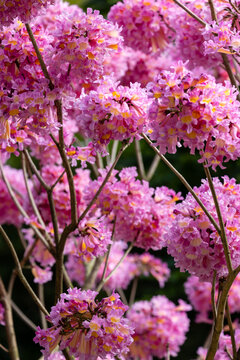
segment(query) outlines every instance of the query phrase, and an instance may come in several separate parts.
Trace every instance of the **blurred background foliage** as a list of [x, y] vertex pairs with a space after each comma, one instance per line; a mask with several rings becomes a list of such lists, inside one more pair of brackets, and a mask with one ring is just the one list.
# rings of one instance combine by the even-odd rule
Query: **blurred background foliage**
[[[140, 278], [136, 299], [149, 299], [153, 296], [161, 294], [166, 296], [176, 303], [179, 297], [187, 301], [183, 285], [188, 275], [187, 273], [180, 273], [178, 269], [174, 268], [174, 260], [167, 253], [165, 249], [156, 253], [152, 252], [155, 256], [159, 256], [165, 261], [167, 261], [172, 272], [171, 277], [164, 288], [160, 289], [157, 282], [154, 278]], [[168, 159], [187, 180], [191, 186], [199, 186], [202, 178], [206, 178], [201, 164], [197, 162], [198, 155], [194, 156], [190, 155], [188, 150], [181, 147], [175, 155], [167, 154]], [[176, 359], [179, 360], [190, 360], [196, 358], [196, 349], [204, 343], [210, 331], [210, 326], [206, 324], [194, 324], [195, 312], [193, 311], [189, 313], [191, 320], [191, 326], [186, 341]], [[14, 312], [14, 318], [21, 359], [26, 360], [36, 360], [41, 356], [38, 345], [36, 346], [33, 342], [34, 333]], [[18, 304], [30, 319], [37, 325], [39, 325], [39, 312], [26, 291], [17, 278], [13, 293], [13, 301]], [[171, 173], [164, 163], [160, 162], [156, 171], [150, 183], [152, 187], [163, 186], [167, 186], [177, 191], [181, 191], [184, 196], [187, 191], [173, 173]], [[99, 10], [105, 17], [108, 12], [110, 7], [118, 1], [112, 0], [69, 0], [69, 3], [78, 5], [85, 10], [89, 7]], [[14, 265], [11, 255], [2, 240], [0, 241], [0, 258], [1, 274], [7, 285]], [[226, 163], [226, 169], [211, 172], [213, 176], [220, 176], [227, 175], [230, 177], [235, 177], [240, 183], [240, 161]], [[132, 143], [122, 156], [117, 166], [118, 169], [130, 166], [137, 166], [134, 145]], [[11, 226], [4, 226], [10, 236], [18, 252], [20, 260], [24, 251], [15, 228]], [[149, 168], [154, 157], [154, 152], [142, 139], [141, 146], [146, 171]], [[46, 305], [49, 310], [54, 298], [52, 284], [49, 283], [45, 285], [46, 301]], [[19, 158], [12, 157], [9, 161], [10, 166], [19, 168], [21, 165]], [[3, 328], [0, 324], [0, 344], [7, 346]], [[32, 277], [30, 267], [23, 270], [25, 275], [32, 282]], [[5, 360], [9, 359], [8, 355], [0, 350], [0, 360]], [[38, 286], [33, 284], [34, 291], [38, 292]], [[126, 292], [128, 298], [130, 290]]]

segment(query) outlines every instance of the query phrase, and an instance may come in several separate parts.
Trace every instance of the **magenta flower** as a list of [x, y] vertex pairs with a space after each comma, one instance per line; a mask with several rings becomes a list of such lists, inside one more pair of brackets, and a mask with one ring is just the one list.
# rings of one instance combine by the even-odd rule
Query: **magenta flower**
[[146, 91], [140, 87], [140, 84], [136, 83], [132, 84], [128, 87], [121, 86], [118, 82], [114, 82], [109, 78], [104, 78], [101, 84], [96, 91], [90, 91], [89, 94], [82, 94], [79, 104], [81, 111], [76, 119], [81, 133], [86, 137], [90, 137], [95, 145], [100, 151], [103, 146], [108, 144], [112, 140], [123, 140], [136, 138], [139, 139], [140, 135], [147, 123], [147, 109], [148, 101]]
[[12, 0], [8, 1], [1, 1], [0, 6], [0, 23], [1, 27], [10, 25], [14, 20], [16, 18], [17, 18], [24, 22], [28, 22], [29, 20], [37, 15], [41, 9], [43, 9], [49, 5], [50, 4], [54, 2], [54, 0], [24, 0], [18, 1], [20, 0]]
[[198, 149], [201, 157], [200, 162], [207, 161], [208, 165], [216, 169], [217, 166], [223, 167], [223, 163], [230, 160], [236, 160], [240, 155], [239, 107], [239, 103], [236, 99], [237, 94], [235, 89], [228, 82], [224, 85], [215, 82], [215, 80], [212, 76], [204, 74], [200, 76], [196, 76], [185, 68], [181, 61], [174, 69], [172, 66], [170, 71], [163, 71], [155, 78], [154, 82], [148, 84], [149, 97], [154, 99], [149, 109], [150, 125], [153, 130], [149, 130], [150, 136], [160, 147], [161, 153], [175, 153], [177, 148], [182, 145], [189, 148], [192, 155]]
[[68, 347], [70, 355], [74, 355], [80, 359], [88, 359], [95, 360], [98, 356], [102, 359], [106, 359], [107, 355], [113, 356], [128, 352], [128, 347], [133, 340], [131, 336], [133, 332], [126, 319], [123, 319], [123, 315], [127, 308], [119, 299], [119, 295], [114, 293], [110, 297], [102, 299], [100, 302], [94, 301], [97, 293], [90, 290], [85, 291], [76, 288], [68, 290], [68, 293], [61, 294], [61, 298], [56, 305], [52, 307], [48, 320], [54, 325], [51, 328], [44, 330], [38, 327], [34, 341], [44, 347], [43, 353], [46, 360], [58, 344], [60, 351]]
[[191, 310], [191, 306], [187, 305], [184, 301], [179, 300], [179, 305], [177, 306], [165, 297], [165, 296], [154, 296], [150, 301], [140, 301], [135, 303], [129, 311], [127, 317], [135, 327], [134, 342], [131, 344], [129, 356], [126, 356], [127, 359], [137, 358], [141, 360], [152, 360], [155, 355], [158, 358], [164, 358], [168, 352], [172, 356], [176, 356], [180, 349], [186, 338], [186, 332], [188, 331], [190, 322], [185, 312]]
[[173, 12], [177, 12], [177, 7], [171, 2], [164, 0], [151, 0], [147, 1], [143, 0], [124, 0], [123, 3], [119, 2], [115, 5], [111, 7], [108, 18], [122, 27], [122, 34], [124, 38], [126, 46], [132, 47], [135, 50], [140, 50], [146, 53], [153, 52], [164, 49], [169, 40], [174, 38], [175, 34], [171, 27], [169, 19], [173, 16]]
[[[217, 279], [228, 274], [222, 243], [218, 233], [205, 214], [194, 199], [190, 193], [186, 197], [182, 203], [177, 204], [174, 212], [176, 217], [173, 220], [165, 234], [166, 245], [169, 253], [174, 257], [176, 265], [183, 271], [187, 270], [190, 274], [198, 276], [204, 281], [211, 281], [215, 270], [217, 274]], [[240, 248], [239, 225], [240, 227], [239, 206], [240, 199], [239, 197], [240, 185], [236, 184], [235, 179], [230, 179], [226, 176], [223, 176], [223, 183], [216, 177], [213, 180], [225, 225], [232, 264], [235, 269], [239, 264]], [[216, 211], [207, 180], [203, 180], [202, 184], [199, 188], [195, 187], [194, 190], [205, 205], [214, 218], [218, 223]]]

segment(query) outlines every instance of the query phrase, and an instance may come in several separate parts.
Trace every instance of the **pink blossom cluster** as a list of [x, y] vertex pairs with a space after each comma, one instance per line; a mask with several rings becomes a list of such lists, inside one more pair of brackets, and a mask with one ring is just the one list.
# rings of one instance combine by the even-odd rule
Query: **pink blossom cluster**
[[132, 84], [128, 87], [119, 85], [119, 83], [113, 81], [109, 78], [104, 78], [101, 84], [96, 90], [91, 91], [87, 94], [82, 94], [79, 103], [81, 111], [76, 119], [81, 133], [86, 137], [90, 137], [95, 145], [101, 150], [101, 146], [107, 145], [112, 140], [123, 140], [136, 138], [139, 139], [140, 135], [147, 123], [147, 112], [148, 100], [146, 90], [140, 87], [140, 84], [136, 83]]
[[[163, 245], [163, 235], [169, 222], [173, 217], [173, 212], [176, 201], [181, 198], [180, 194], [164, 186], [160, 188], [154, 189], [150, 187], [148, 182], [137, 180], [137, 172], [135, 167], [125, 168], [118, 173], [119, 181], [117, 177], [117, 171], [113, 171], [112, 175], [96, 201], [96, 206], [101, 209], [102, 213], [108, 216], [111, 222], [116, 218], [115, 240], [134, 241], [135, 245], [146, 250], [150, 249], [157, 250], [161, 249]], [[92, 197], [96, 192], [101, 184], [106, 174], [106, 170], [101, 169], [99, 178], [93, 181], [86, 190], [86, 200], [90, 201]]]
[[217, 83], [212, 76], [205, 74], [198, 76], [187, 70], [180, 61], [177, 66], [169, 71], [162, 71], [154, 80], [154, 82], [148, 84], [149, 95], [153, 100], [149, 109], [150, 125], [153, 129], [150, 131], [150, 136], [160, 148], [161, 153], [175, 153], [177, 148], [182, 145], [189, 148], [192, 155], [198, 150], [201, 157], [200, 162], [207, 161], [208, 165], [214, 169], [218, 166], [223, 167], [222, 163], [231, 160], [235, 160], [239, 157], [240, 153], [239, 110], [239, 103], [236, 99], [237, 94], [234, 88], [228, 82], [224, 85]]
[[[191, 194], [188, 193], [185, 200], [176, 205], [174, 213], [176, 217], [172, 221], [167, 232], [165, 234], [166, 245], [168, 249], [168, 253], [174, 257], [176, 266], [180, 267], [181, 272], [187, 270], [190, 274], [198, 276], [203, 281], [211, 281], [215, 270], [218, 278], [226, 276], [228, 272], [223, 247], [220, 236], [217, 231]], [[220, 206], [225, 226], [229, 249], [233, 267], [234, 268], [239, 265], [240, 248], [239, 225], [239, 205], [240, 199], [239, 197], [240, 185], [236, 184], [236, 180], [223, 176], [223, 183], [217, 178], [213, 178], [213, 182]], [[217, 215], [211, 192], [207, 181], [202, 179], [202, 186], [193, 188], [200, 199], [214, 218], [217, 223], [218, 221]]]
[[10, 25], [14, 20], [16, 18], [24, 22], [28, 22], [29, 20], [37, 15], [41, 9], [43, 9], [48, 6], [55, 1], [53, 0], [10, 0], [6, 1], [1, 1], [0, 6], [0, 23], [1, 27]]
[[142, 301], [136, 302], [128, 312], [127, 316], [128, 318], [135, 328], [134, 341], [130, 347], [130, 355], [125, 358], [129, 359], [152, 360], [154, 356], [158, 358], [164, 358], [168, 353], [172, 356], [176, 356], [180, 350], [180, 346], [184, 343], [189, 326], [189, 320], [185, 311], [191, 310], [191, 307], [182, 300], [179, 300], [179, 305], [176, 305], [170, 301], [164, 296], [155, 296], [149, 301]]
[[[214, 360], [229, 360], [231, 355], [233, 357], [232, 344], [230, 335], [227, 335], [223, 333], [221, 333], [219, 343], [219, 347], [215, 355]], [[206, 358], [207, 353], [207, 349], [202, 347], [198, 349], [197, 354], [200, 356], [199, 360], [205, 360]], [[234, 334], [236, 344], [236, 348], [238, 349], [240, 345], [240, 328], [236, 328]]]
[[67, 88], [71, 92], [71, 82], [76, 83], [76, 79], [81, 82], [93, 82], [99, 78], [103, 73], [103, 64], [106, 58], [116, 51], [121, 47], [122, 39], [118, 26], [107, 20], [96, 10], [88, 9], [86, 14], [79, 9], [79, 11], [72, 11], [70, 6], [65, 9], [63, 13], [55, 18], [55, 29], [52, 29], [51, 35], [54, 37], [51, 43], [52, 50], [46, 54], [46, 59], [50, 74], [58, 84], [59, 87]]
[[205, 49], [205, 55], [212, 54], [217, 52], [230, 54], [239, 53], [240, 41], [239, 33], [236, 29], [232, 29], [232, 25], [231, 22], [225, 20], [218, 23], [214, 22], [206, 26], [202, 32], [205, 40], [203, 44]]
[[[190, 70], [195, 68], [202, 67], [209, 73], [212, 73], [213, 69], [220, 67], [221, 59], [219, 54], [209, 54], [206, 58], [204, 47], [204, 37], [202, 33], [205, 27], [188, 14], [188, 13], [181, 9], [182, 10], [177, 11], [174, 20], [174, 24], [173, 26], [176, 31], [176, 39], [175, 44], [170, 46], [172, 55], [176, 61], [182, 60], [183, 61], [188, 61], [188, 66]], [[183, 0], [183, 4], [201, 19], [207, 23], [212, 22], [210, 9], [208, 5], [199, 0], [190, 0], [192, 1]], [[220, 0], [215, 0], [214, 4], [217, 14], [223, 10], [226, 5]]]
[[0, 324], [4, 326], [5, 324], [5, 311], [4, 307], [0, 301]]
[[[206, 323], [213, 322], [210, 315], [212, 311], [211, 298], [211, 287], [212, 287], [210, 282], [202, 282], [198, 277], [194, 276], [190, 276], [184, 285], [186, 294], [188, 295], [189, 300], [193, 307], [198, 313], [196, 318], [196, 322], [208, 322]], [[240, 312], [240, 275], [238, 275], [232, 285], [229, 292], [228, 300], [229, 308], [231, 313]], [[216, 299], [218, 292], [218, 285], [215, 291]]]
[[[18, 148], [22, 151], [24, 143], [26, 146], [36, 141], [40, 144], [46, 144], [46, 133], [49, 133], [58, 127], [54, 105], [54, 100], [59, 97], [57, 89], [50, 90], [48, 80], [45, 79], [31, 41], [23, 23], [15, 21], [13, 25], [1, 31], [0, 36], [1, 49], [0, 50], [0, 144], [2, 151], [6, 153], [15, 153]], [[49, 51], [49, 41], [51, 41], [51, 36], [45, 34], [42, 28], [35, 26], [32, 30], [41, 52]]]
[[131, 47], [135, 50], [140, 50], [147, 53], [165, 49], [167, 43], [174, 38], [175, 33], [171, 27], [170, 19], [173, 17], [173, 14], [177, 9], [173, 2], [165, 0], [124, 0], [123, 2], [119, 2], [115, 5], [111, 7], [108, 18], [122, 27], [122, 34], [124, 38], [125, 45]]
[[100, 217], [88, 217], [81, 221], [77, 229], [72, 236], [71, 235], [67, 241], [65, 252], [67, 254], [74, 255], [74, 257], [78, 257], [84, 260], [90, 260], [91, 258], [100, 256], [104, 255], [107, 250], [109, 245], [112, 243], [111, 238], [112, 232], [108, 222], [106, 218], [104, 216]]
[[106, 356], [110, 355], [114, 356], [128, 351], [128, 346], [133, 342], [131, 335], [133, 331], [128, 322], [123, 316], [128, 307], [121, 302], [118, 294], [114, 293], [109, 297], [105, 298], [98, 302], [95, 299], [97, 292], [89, 290], [85, 291], [81, 291], [81, 289], [74, 288], [68, 290], [68, 293], [62, 293], [60, 299], [56, 305], [52, 307], [48, 320], [54, 325], [45, 330], [38, 327], [34, 341], [40, 344], [43, 348], [44, 359], [48, 359], [53, 350], [59, 345], [59, 349], [62, 350], [68, 347], [70, 354], [80, 358], [95, 360], [98, 356], [102, 359], [106, 359]]

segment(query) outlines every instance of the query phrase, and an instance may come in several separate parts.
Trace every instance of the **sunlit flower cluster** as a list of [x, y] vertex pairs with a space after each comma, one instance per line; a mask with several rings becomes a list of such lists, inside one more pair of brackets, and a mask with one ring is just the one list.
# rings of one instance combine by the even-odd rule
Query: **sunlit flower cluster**
[[31, 18], [37, 15], [41, 9], [46, 7], [50, 4], [54, 2], [54, 0], [11, 0], [7, 1], [1, 1], [0, 6], [0, 23], [1, 27], [10, 25], [14, 20], [16, 18], [17, 18], [24, 22], [28, 22]]
[[[166, 245], [170, 254], [174, 257], [176, 265], [183, 271], [187, 270], [193, 275], [199, 276], [204, 281], [212, 281], [215, 270], [217, 274], [217, 278], [227, 275], [227, 267], [221, 238], [216, 229], [205, 214], [191, 194], [189, 193], [184, 201], [176, 205], [174, 212], [176, 216], [165, 235]], [[240, 185], [237, 185], [235, 179], [230, 179], [226, 176], [223, 176], [223, 183], [217, 178], [213, 178], [213, 182], [226, 228], [226, 234], [232, 263], [234, 268], [239, 265], [240, 247], [239, 218], [239, 197]], [[207, 181], [203, 179], [202, 184], [199, 188], [195, 187], [194, 190], [217, 222], [218, 222], [217, 214], [210, 189]]]
[[147, 53], [165, 49], [166, 44], [176, 35], [171, 27], [170, 17], [171, 19], [174, 11], [175, 13], [178, 9], [172, 1], [162, 0], [124, 0], [123, 2], [119, 2], [115, 5], [111, 7], [108, 18], [122, 27], [122, 34], [124, 38], [126, 46], [132, 47], [135, 50], [140, 50]]
[[149, 301], [140, 301], [135, 303], [129, 311], [127, 316], [135, 328], [134, 341], [130, 347], [130, 351], [129, 358], [137, 358], [141, 360], [152, 360], [155, 355], [158, 358], [164, 358], [168, 353], [172, 356], [176, 356], [180, 350], [180, 346], [184, 343], [186, 334], [189, 328], [189, 320], [185, 312], [191, 310], [191, 306], [190, 306], [180, 299], [177, 306], [166, 298], [165, 296], [155, 296]]
[[[136, 168], [125, 168], [118, 173], [119, 179], [116, 177], [117, 171], [113, 172], [111, 177], [104, 188], [97, 200], [96, 205], [102, 209], [103, 214], [106, 214], [112, 222], [116, 217], [116, 222], [115, 237], [117, 240], [134, 241], [135, 246], [143, 248], [146, 250], [150, 249], [157, 250], [161, 249], [163, 245], [163, 235], [166, 231], [166, 227], [173, 218], [173, 211], [176, 201], [181, 198], [180, 193], [177, 194], [172, 190], [165, 187], [154, 189], [150, 187], [148, 182], [136, 179], [137, 175]], [[86, 191], [87, 200], [89, 201], [98, 189], [106, 174], [106, 170], [100, 170], [101, 177], [91, 183]]]
[[47, 359], [54, 349], [59, 345], [59, 349], [62, 350], [68, 347], [70, 355], [73, 355], [81, 359], [85, 358], [95, 360], [98, 356], [102, 359], [106, 359], [107, 354], [114, 356], [128, 351], [128, 347], [132, 341], [131, 335], [133, 331], [128, 322], [123, 316], [128, 307], [121, 302], [118, 294], [113, 293], [110, 297], [102, 299], [99, 303], [95, 299], [97, 292], [89, 290], [85, 291], [76, 288], [68, 290], [68, 293], [61, 294], [61, 298], [56, 305], [52, 307], [48, 320], [54, 325], [45, 330], [38, 327], [34, 341], [40, 344], [43, 348], [44, 359]]
[[150, 133], [150, 137], [155, 140], [160, 147], [161, 152], [175, 153], [177, 148], [182, 145], [189, 148], [192, 155], [198, 149], [201, 157], [200, 162], [207, 161], [208, 165], [214, 169], [218, 166], [222, 167], [223, 161], [235, 160], [240, 156], [239, 108], [239, 103], [236, 99], [236, 91], [228, 82], [224, 85], [217, 83], [212, 76], [205, 74], [199, 76], [195, 76], [184, 67], [182, 63], [180, 63], [169, 71], [164, 71], [157, 76], [154, 82], [148, 84], [149, 96], [154, 99], [149, 110], [149, 114], [151, 120], [152, 133]]
[[147, 122], [147, 108], [148, 102], [146, 90], [141, 88], [139, 83], [130, 84], [130, 87], [120, 85], [110, 79], [105, 78], [96, 91], [90, 91], [89, 94], [82, 95], [79, 101], [79, 105], [82, 111], [76, 119], [78, 123], [80, 131], [83, 135], [92, 139], [94, 143], [101, 149], [101, 145], [107, 145], [112, 140], [125, 140], [130, 138], [133, 139], [134, 137], [139, 138]]
[[[47, 54], [46, 59], [51, 76], [57, 80], [60, 87], [65, 87], [78, 79], [82, 81], [94, 82], [99, 76], [103, 74], [103, 65], [105, 58], [117, 50], [121, 46], [122, 40], [118, 26], [103, 18], [97, 10], [88, 9], [86, 14], [83, 12], [68, 11], [67, 7], [63, 14], [56, 18], [55, 23], [55, 28], [51, 33], [54, 39], [51, 44], [52, 50]], [[72, 86], [67, 87], [71, 89]]]

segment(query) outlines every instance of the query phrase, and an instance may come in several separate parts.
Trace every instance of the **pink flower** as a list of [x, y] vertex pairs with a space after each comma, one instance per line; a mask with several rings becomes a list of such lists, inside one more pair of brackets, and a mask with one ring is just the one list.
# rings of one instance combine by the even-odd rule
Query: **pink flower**
[[132, 84], [128, 87], [124, 87], [113, 81], [109, 78], [105, 78], [97, 89], [89, 92], [89, 94], [82, 94], [79, 103], [81, 111], [76, 119], [81, 133], [86, 137], [91, 137], [96, 148], [100, 150], [112, 140], [123, 140], [136, 138], [139, 139], [140, 135], [147, 123], [147, 108], [148, 102], [146, 92], [138, 83]]
[[135, 303], [129, 311], [127, 316], [135, 328], [134, 341], [130, 347], [130, 352], [129, 357], [126, 356], [127, 359], [136, 358], [143, 360], [152, 360], [154, 356], [161, 358], [165, 357], [168, 351], [171, 356], [176, 356], [185, 340], [185, 335], [189, 328], [189, 320], [185, 312], [191, 310], [191, 307], [181, 300], [179, 300], [179, 305], [177, 306], [165, 297], [165, 296], [154, 296], [150, 301], [140, 301]]
[[61, 298], [56, 305], [52, 307], [48, 320], [54, 324], [50, 329], [43, 330], [38, 327], [34, 341], [44, 347], [43, 353], [46, 360], [58, 344], [60, 351], [68, 347], [70, 355], [73, 355], [82, 359], [88, 359], [95, 360], [98, 356], [105, 360], [107, 355], [114, 356], [128, 351], [128, 347], [132, 341], [131, 335], [133, 332], [126, 319], [123, 319], [123, 315], [127, 308], [119, 299], [119, 295], [114, 293], [109, 297], [103, 299], [99, 302], [94, 301], [97, 293], [90, 290], [84, 291], [76, 288], [69, 289], [67, 294], [61, 294]]
[[236, 160], [240, 155], [239, 107], [239, 103], [236, 99], [236, 91], [228, 82], [224, 85], [215, 82], [214, 78], [206, 74], [200, 76], [196, 76], [191, 72], [186, 69], [183, 63], [179, 62], [177, 67], [173, 68], [169, 71], [163, 71], [155, 78], [154, 82], [148, 84], [149, 97], [153, 99], [149, 109], [150, 125], [153, 128], [149, 131], [151, 139], [156, 140], [156, 144], [160, 146], [161, 153], [175, 153], [177, 148], [182, 145], [189, 148], [192, 155], [198, 149], [201, 157], [200, 162], [207, 161], [208, 165], [216, 169], [217, 166], [223, 167], [223, 162], [231, 160]]
[[168, 41], [174, 39], [175, 34], [169, 23], [169, 17], [171, 17], [171, 12], [176, 11], [177, 7], [171, 2], [163, 0], [151, 0], [147, 1], [143, 0], [124, 0], [123, 3], [119, 2], [115, 5], [111, 7], [108, 18], [122, 27], [122, 33], [126, 45], [133, 48], [135, 50], [140, 50], [146, 53], [153, 52], [164, 49]]
[[[177, 204], [174, 212], [176, 216], [173, 220], [165, 234], [166, 245], [169, 253], [174, 257], [176, 266], [180, 267], [181, 271], [187, 270], [193, 275], [199, 276], [202, 281], [211, 281], [215, 270], [217, 274], [217, 279], [228, 274], [222, 242], [218, 233], [205, 214], [194, 199], [190, 193], [186, 197], [182, 203]], [[239, 223], [240, 219], [239, 214], [239, 206], [240, 200], [239, 195], [240, 185], [236, 184], [235, 179], [230, 179], [226, 176], [223, 176], [223, 183], [217, 178], [212, 179], [214, 184], [224, 221], [233, 268], [237, 267], [239, 263], [240, 250]], [[194, 190], [217, 222], [218, 222], [216, 211], [207, 180], [203, 180], [202, 184], [199, 188], [195, 187]]]
[[2, 1], [0, 5], [0, 22], [1, 26], [7, 26], [11, 24], [14, 20], [15, 18], [19, 18], [20, 20], [24, 22], [28, 22], [31, 18], [36, 16], [39, 12], [41, 9], [46, 7], [50, 4], [54, 2], [54, 0], [22, 0], [20, 1], [16, 0], [13, 0], [9, 1]]

